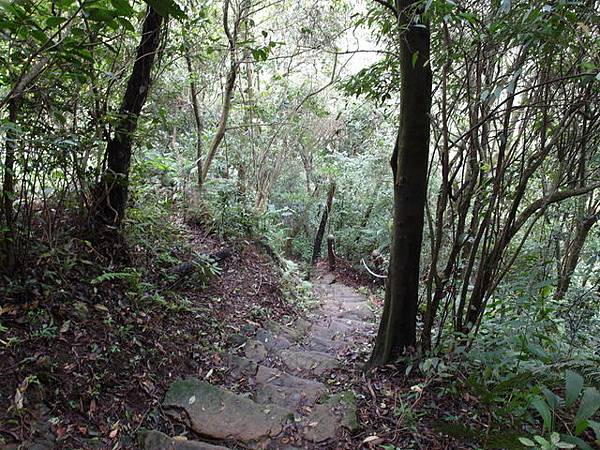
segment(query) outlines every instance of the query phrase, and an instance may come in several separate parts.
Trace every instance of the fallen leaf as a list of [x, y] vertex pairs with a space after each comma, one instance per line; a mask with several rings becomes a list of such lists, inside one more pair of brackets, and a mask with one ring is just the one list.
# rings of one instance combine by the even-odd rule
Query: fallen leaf
[[23, 404], [24, 398], [23, 393], [20, 388], [17, 388], [14, 398], [14, 403], [17, 410], [21, 410], [23, 408]]
[[70, 320], [66, 320], [62, 325], [59, 331], [63, 334], [67, 332], [69, 330], [70, 326]]
[[373, 435], [366, 438], [361, 442], [364, 444], [370, 443], [374, 444], [378, 443], [383, 442], [383, 438], [382, 440], [379, 436]]

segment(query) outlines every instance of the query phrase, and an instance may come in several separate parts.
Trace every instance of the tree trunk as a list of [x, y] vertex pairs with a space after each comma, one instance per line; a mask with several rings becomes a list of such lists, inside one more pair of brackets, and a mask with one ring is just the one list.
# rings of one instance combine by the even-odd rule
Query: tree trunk
[[400, 28], [406, 30], [401, 37], [400, 57], [401, 89], [400, 99], [401, 105], [399, 133], [391, 160], [394, 184], [394, 207], [393, 230], [389, 268], [383, 314], [373, 352], [369, 362], [370, 366], [382, 365], [395, 360], [408, 348], [416, 347], [416, 320], [421, 248], [427, 185], [427, 171], [430, 130], [430, 118], [432, 77], [429, 59], [430, 37], [428, 28], [421, 24], [414, 24], [409, 11], [417, 2], [413, 0], [402, 0], [397, 2]]
[[123, 219], [127, 202], [130, 166], [132, 149], [132, 136], [136, 129], [139, 115], [147, 97], [151, 82], [151, 72], [154, 60], [159, 47], [161, 26], [163, 19], [152, 7], [148, 7], [147, 13], [143, 25], [141, 40], [136, 53], [136, 58], [119, 111], [119, 120], [115, 126], [114, 135], [108, 142], [106, 151], [107, 157], [107, 169], [103, 176], [100, 189], [96, 214], [96, 218], [99, 223], [110, 225], [120, 225]]
[[229, 52], [230, 64], [223, 95], [223, 103], [218, 127], [208, 150], [202, 170], [202, 176], [199, 185], [201, 189], [207, 177], [210, 167], [218, 149], [224, 137], [231, 107], [239, 63], [237, 59], [237, 37], [240, 21], [246, 10], [240, 11], [239, 17], [236, 17], [233, 32], [230, 29], [228, 21], [229, 5], [229, 0], [226, 0], [223, 9], [223, 27], [229, 43]]
[[[0, 228], [0, 262], [3, 262], [1, 272], [9, 275], [14, 272], [16, 265], [16, 244], [15, 213], [13, 207], [13, 203], [15, 196], [15, 191], [14, 187], [15, 183], [15, 167], [17, 140], [18, 138], [17, 133], [13, 129], [9, 128], [6, 132], [6, 141], [5, 145], [6, 151], [4, 163], [4, 176], [0, 195], [2, 212], [4, 217], [0, 222], [0, 226], [5, 229]], [[20, 97], [13, 97], [8, 101], [9, 117], [10, 126], [16, 126], [16, 122], [19, 108]]]
[[194, 79], [194, 73], [191, 59], [188, 47], [186, 50], [185, 59], [189, 77], [190, 93], [190, 97], [192, 105], [194, 118], [196, 129], [196, 154], [197, 178], [197, 185], [200, 190], [203, 180], [202, 175], [203, 170], [202, 155], [202, 137], [204, 126], [200, 110], [198, 99], [198, 92], [196, 82]]
[[561, 300], [565, 295], [570, 285], [573, 274], [576, 268], [584, 245], [588, 235], [593, 225], [600, 219], [597, 213], [577, 222], [574, 237], [565, 253], [559, 276], [557, 288], [554, 296], [556, 300]]
[[332, 207], [333, 199], [336, 187], [334, 181], [330, 185], [327, 197], [327, 200], [321, 219], [315, 238], [311, 263], [314, 265], [321, 254], [321, 249], [325, 230], [330, 212]]
[[336, 270], [335, 269], [336, 265], [335, 248], [335, 239], [333, 235], [329, 235], [327, 238], [328, 260], [329, 267], [330, 271]]

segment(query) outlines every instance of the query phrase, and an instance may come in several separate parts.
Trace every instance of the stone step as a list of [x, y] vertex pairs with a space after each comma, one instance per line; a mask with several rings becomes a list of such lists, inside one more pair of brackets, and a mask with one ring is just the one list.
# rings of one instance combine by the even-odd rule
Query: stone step
[[227, 364], [229, 368], [230, 375], [236, 379], [247, 378], [255, 376], [257, 372], [258, 368], [258, 364], [255, 362], [243, 357], [235, 355], [229, 355], [226, 359]]
[[245, 356], [248, 360], [258, 363], [263, 362], [267, 357], [269, 352], [263, 343], [255, 339], [249, 339], [245, 344], [244, 350]]
[[362, 333], [357, 332], [350, 327], [343, 324], [339, 326], [329, 324], [329, 326], [316, 323], [312, 326], [307, 342], [314, 339], [318, 339], [331, 341], [332, 345], [339, 344], [349, 344], [353, 341], [361, 337]]
[[323, 375], [327, 371], [335, 369], [339, 367], [339, 363], [336, 358], [327, 353], [311, 350], [302, 350], [288, 349], [280, 352], [279, 356], [281, 361], [285, 367], [293, 372], [305, 374], [310, 374], [319, 376]]
[[[358, 428], [355, 397], [351, 391], [331, 395], [327, 386], [317, 379], [332, 370], [340, 368], [340, 363], [336, 357], [365, 344], [375, 333], [373, 321], [374, 315], [364, 297], [351, 288], [335, 282], [334, 276], [327, 275], [315, 283], [315, 289], [324, 300], [320, 306], [306, 314], [306, 318], [283, 324], [268, 320], [264, 328], [255, 328], [240, 335], [240, 342], [235, 344], [244, 356], [229, 355], [227, 359], [230, 380], [248, 388], [249, 392], [241, 395], [197, 379], [180, 380], [172, 384], [165, 397], [164, 408], [168, 413], [182, 422], [199, 435], [208, 439], [223, 440], [245, 448], [284, 448], [282, 438], [297, 429], [300, 433], [298, 443], [304, 448], [320, 448], [336, 441], [343, 429], [354, 430]], [[225, 448], [203, 442], [173, 438], [158, 432], [151, 432], [144, 437], [144, 450], [212, 450]]]
[[323, 383], [313, 380], [303, 378], [288, 374], [277, 369], [264, 366], [259, 366], [256, 374], [251, 383], [255, 385], [254, 394], [254, 399], [257, 403], [266, 404], [275, 404], [296, 409], [301, 405], [311, 405], [328, 392], [327, 388]]
[[283, 325], [271, 320], [267, 321], [265, 325], [267, 330], [277, 336], [282, 337], [293, 343], [302, 340], [307, 331], [310, 327], [310, 322], [301, 318], [300, 318], [291, 324]]
[[187, 440], [187, 439], [183, 437], [172, 438], [158, 431], [145, 431], [140, 434], [140, 439], [141, 445], [144, 450], [229, 450], [229, 448], [223, 446], [210, 444], [205, 442]]
[[360, 294], [352, 293], [346, 293], [346, 294], [338, 296], [335, 297], [335, 300], [344, 303], [365, 303], [365, 299]]
[[371, 321], [374, 319], [374, 315], [372, 311], [369, 307], [366, 302], [360, 303], [345, 303], [337, 301], [323, 304], [322, 310], [325, 312], [330, 314], [334, 317], [346, 319], [352, 319], [361, 321]]
[[285, 333], [289, 335], [289, 332], [283, 332], [283, 335], [278, 335], [271, 331], [263, 329], [258, 329], [255, 336], [255, 339], [263, 344], [266, 349], [270, 351], [289, 348], [292, 344], [289, 339], [285, 337]]
[[304, 439], [312, 442], [319, 443], [330, 440], [334, 440], [342, 428], [353, 431], [359, 428], [356, 412], [356, 400], [352, 391], [346, 391], [334, 395], [321, 404], [315, 405], [310, 414], [302, 422], [302, 431]]
[[245, 397], [198, 379], [191, 378], [174, 382], [170, 387], [165, 397], [163, 405], [173, 417], [184, 423], [200, 435], [215, 439], [229, 439], [245, 442], [251, 442], [271, 438], [279, 434], [287, 422], [293, 415], [289, 409], [276, 405], [267, 405], [259, 404]]
[[332, 355], [337, 355], [345, 349], [351, 344], [351, 341], [346, 341], [342, 339], [333, 339], [326, 336], [315, 334], [303, 345], [304, 348]]
[[374, 324], [370, 321], [358, 320], [346, 318], [337, 318], [328, 316], [326, 317], [322, 317], [314, 321], [313, 325], [319, 326], [331, 329], [335, 333], [346, 335], [370, 335], [374, 329]]

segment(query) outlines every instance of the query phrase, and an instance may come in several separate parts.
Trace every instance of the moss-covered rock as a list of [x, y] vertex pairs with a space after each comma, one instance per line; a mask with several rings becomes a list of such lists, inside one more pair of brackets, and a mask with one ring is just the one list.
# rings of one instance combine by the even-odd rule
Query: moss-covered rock
[[240, 441], [255, 441], [265, 438], [275, 436], [280, 433], [285, 423], [291, 415], [290, 411], [275, 405], [260, 405], [251, 400], [209, 383], [192, 378], [174, 382], [167, 393], [164, 402], [165, 407], [185, 412], [191, 428], [201, 435], [217, 439], [232, 439]]

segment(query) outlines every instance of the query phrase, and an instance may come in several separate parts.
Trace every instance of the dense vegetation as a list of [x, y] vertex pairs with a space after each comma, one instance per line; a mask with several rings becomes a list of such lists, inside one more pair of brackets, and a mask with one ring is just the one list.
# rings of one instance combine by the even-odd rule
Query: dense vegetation
[[314, 301], [309, 280], [329, 262], [339, 279], [359, 287], [382, 317], [377, 337], [347, 360], [361, 368], [346, 383], [357, 395], [363, 429], [330, 448], [600, 448], [600, 227], [600, 6], [593, 0], [522, 1], [382, 0], [369, 1], [157, 0], [0, 0], [0, 373], [0, 446], [33, 438], [40, 416], [50, 415], [51, 428], [61, 448], [132, 448], [136, 432], [163, 423], [159, 402], [172, 378], [198, 372], [215, 383], [228, 384], [220, 356], [236, 344], [228, 336], [248, 326], [304, 316]]

